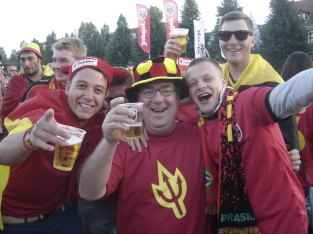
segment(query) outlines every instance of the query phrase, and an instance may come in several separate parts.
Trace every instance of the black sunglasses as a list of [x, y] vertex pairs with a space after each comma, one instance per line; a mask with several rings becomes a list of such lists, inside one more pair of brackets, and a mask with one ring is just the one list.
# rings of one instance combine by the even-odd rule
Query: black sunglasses
[[235, 38], [240, 41], [243, 41], [247, 39], [248, 35], [253, 35], [250, 31], [244, 30], [241, 30], [237, 31], [221, 31], [219, 32], [219, 36], [220, 40], [225, 41], [229, 41], [231, 38], [234, 33]]

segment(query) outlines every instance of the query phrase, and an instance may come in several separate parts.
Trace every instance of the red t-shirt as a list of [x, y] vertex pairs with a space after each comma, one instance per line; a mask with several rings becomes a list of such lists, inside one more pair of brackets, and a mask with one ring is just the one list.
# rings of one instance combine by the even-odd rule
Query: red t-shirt
[[[301, 183], [304, 191], [307, 191], [312, 184], [313, 186], [313, 106], [311, 105], [301, 112], [296, 114], [296, 118], [298, 125], [299, 148], [302, 162], [300, 169], [296, 174]], [[308, 177], [306, 174], [307, 171]]]
[[[62, 171], [54, 168], [53, 163], [54, 151], [45, 151], [40, 149], [31, 152], [25, 160], [18, 164], [10, 167], [10, 174], [8, 183], [3, 193], [3, 197], [1, 209], [2, 214], [17, 217], [32, 217], [53, 211], [65, 202], [68, 198], [71, 175], [76, 171]], [[85, 129], [86, 133], [79, 152], [83, 152], [86, 145], [94, 140], [92, 134], [96, 128], [101, 128], [104, 117], [104, 113], [98, 113], [92, 117], [84, 127], [82, 127], [74, 114], [69, 108], [67, 102], [67, 96], [64, 91], [60, 90], [43, 91], [34, 98], [30, 99], [17, 107], [8, 117], [11, 120], [26, 118], [33, 123], [36, 123], [39, 118], [50, 108], [54, 109], [54, 116], [57, 122], [76, 127]], [[81, 155], [78, 155], [78, 162]]]
[[107, 186], [107, 195], [114, 191], [120, 183], [120, 188], [118, 201], [117, 222], [117, 233], [123, 234], [142, 233], [156, 234], [165, 233], [181, 233], [192, 234], [205, 232], [205, 221], [206, 217], [204, 212], [205, 206], [204, 165], [201, 148], [200, 139], [197, 128], [177, 123], [175, 129], [169, 134], [160, 136], [149, 134], [149, 146], [140, 153], [132, 151], [125, 142], [119, 144], [114, 157], [111, 174]]
[[[238, 125], [237, 129], [240, 147], [248, 192], [251, 204], [253, 208], [257, 221], [258, 226], [262, 234], [293, 233], [306, 233], [307, 224], [306, 211], [304, 203], [304, 198], [301, 186], [292, 169], [290, 158], [286, 149], [282, 135], [277, 124], [269, 113], [272, 113], [269, 106], [266, 96], [271, 88], [265, 87], [259, 88], [251, 88], [239, 94], [235, 105], [235, 120]], [[208, 119], [205, 124], [206, 136], [209, 154], [217, 165], [219, 165], [219, 149], [220, 144], [218, 134], [218, 119], [213, 117]], [[196, 116], [185, 122], [196, 124], [200, 116]]]

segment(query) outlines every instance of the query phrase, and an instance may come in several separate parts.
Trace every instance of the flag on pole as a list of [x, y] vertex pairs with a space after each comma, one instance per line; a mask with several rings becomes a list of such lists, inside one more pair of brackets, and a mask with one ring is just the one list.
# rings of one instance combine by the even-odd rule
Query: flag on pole
[[198, 20], [193, 20], [194, 24], [194, 44], [195, 54], [195, 58], [197, 58], [201, 57], [201, 47], [202, 43], [204, 46], [205, 44], [204, 27], [203, 22], [197, 21]]
[[172, 0], [163, 0], [165, 10], [166, 20], [166, 40], [168, 40], [171, 32], [174, 28], [178, 28], [178, 11], [177, 4]]
[[140, 4], [136, 4], [137, 13], [138, 21], [138, 44], [144, 52], [150, 54], [150, 10], [145, 6]]

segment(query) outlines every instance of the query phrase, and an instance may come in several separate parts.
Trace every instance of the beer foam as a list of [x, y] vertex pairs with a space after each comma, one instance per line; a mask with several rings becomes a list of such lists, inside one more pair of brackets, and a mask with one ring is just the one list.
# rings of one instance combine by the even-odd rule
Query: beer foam
[[142, 125], [142, 123], [140, 122], [135, 122], [134, 124], [130, 124], [124, 123], [126, 126], [131, 127], [141, 127]]
[[70, 139], [67, 139], [68, 146], [69, 145], [74, 145], [78, 143], [82, 142], [82, 138], [78, 136], [73, 135], [72, 134]]

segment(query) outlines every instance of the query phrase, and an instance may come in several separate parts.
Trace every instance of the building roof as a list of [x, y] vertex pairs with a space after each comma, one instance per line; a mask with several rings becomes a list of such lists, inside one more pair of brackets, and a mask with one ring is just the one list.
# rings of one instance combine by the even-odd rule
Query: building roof
[[306, 26], [313, 26], [313, 0], [304, 0], [300, 1], [294, 1], [296, 9], [298, 9], [298, 11], [301, 11], [306, 14], [308, 18], [307, 18], [305, 23], [303, 24]]

